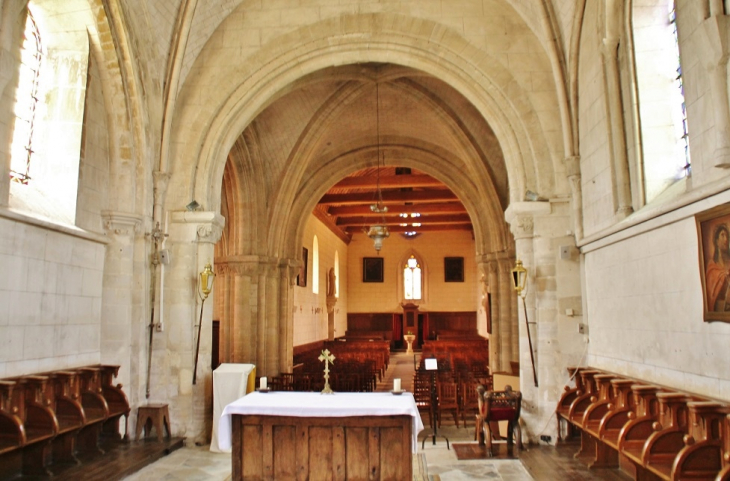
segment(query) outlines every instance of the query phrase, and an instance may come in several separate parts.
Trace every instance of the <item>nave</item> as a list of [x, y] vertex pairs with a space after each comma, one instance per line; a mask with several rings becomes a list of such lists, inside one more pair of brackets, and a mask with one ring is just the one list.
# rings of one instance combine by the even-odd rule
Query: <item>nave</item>
[[[433, 444], [428, 420], [424, 413], [423, 417], [425, 428], [419, 435], [419, 441], [427, 438], [422, 450], [419, 444], [419, 453], [414, 459], [414, 481], [453, 481], [466, 479], [477, 480], [524, 481], [572, 481], [622, 481], [630, 478], [615, 471], [589, 470], [579, 461], [572, 458], [576, 445], [546, 446], [527, 445], [525, 450], [518, 453], [519, 460], [498, 459], [490, 460], [458, 460], [454, 449], [447, 449], [443, 434], [452, 443], [474, 443], [474, 422], [470, 420], [466, 426], [456, 427], [453, 417], [444, 415], [435, 444]], [[126, 477], [123, 481], [144, 481], [154, 479], [177, 481], [199, 480], [222, 481], [230, 479], [231, 467], [229, 454], [211, 453], [207, 446], [185, 447], [175, 451], [131, 476]], [[382, 380], [378, 382], [376, 391], [386, 392], [392, 389], [394, 379], [400, 378], [403, 389], [412, 392], [415, 367], [420, 361], [420, 354], [413, 355], [395, 351], [391, 356], [390, 364]]]

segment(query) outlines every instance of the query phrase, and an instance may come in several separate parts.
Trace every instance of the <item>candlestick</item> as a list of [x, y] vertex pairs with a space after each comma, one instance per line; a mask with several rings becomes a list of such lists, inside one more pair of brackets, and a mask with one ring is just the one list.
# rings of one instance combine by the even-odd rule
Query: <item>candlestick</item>
[[397, 392], [401, 391], [401, 379], [397, 378], [393, 380], [393, 390]]
[[267, 389], [267, 378], [265, 377], [261, 377], [260, 380], [260, 389]]

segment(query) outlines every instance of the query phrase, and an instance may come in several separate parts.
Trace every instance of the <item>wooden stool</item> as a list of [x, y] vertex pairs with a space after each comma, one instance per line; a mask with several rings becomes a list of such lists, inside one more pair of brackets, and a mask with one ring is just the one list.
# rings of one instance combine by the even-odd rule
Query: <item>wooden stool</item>
[[144, 427], [145, 437], [148, 436], [153, 426], [156, 430], [158, 442], [163, 440], [163, 425], [167, 432], [168, 439], [171, 435], [169, 420], [168, 404], [150, 404], [138, 407], [138, 416], [136, 428], [136, 437], [139, 441], [141, 433]]

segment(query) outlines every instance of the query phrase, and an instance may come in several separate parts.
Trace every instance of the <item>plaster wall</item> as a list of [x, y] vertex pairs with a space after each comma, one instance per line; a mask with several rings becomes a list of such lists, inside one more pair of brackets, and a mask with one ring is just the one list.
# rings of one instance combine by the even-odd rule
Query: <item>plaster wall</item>
[[[580, 80], [581, 165], [585, 232], [587, 237], [582, 241], [585, 321], [589, 328], [586, 364], [704, 395], [726, 399], [730, 398], [730, 378], [726, 353], [730, 327], [724, 323], [704, 323], [697, 234], [694, 215], [729, 201], [727, 170], [715, 168], [715, 158], [722, 127], [718, 122], [718, 95], [711, 81], [715, 61], [708, 43], [714, 20], [703, 15], [698, 3], [679, 0], [677, 16], [692, 161], [692, 175], [675, 183], [649, 204], [645, 204], [637, 189], [632, 190], [635, 212], [617, 223], [614, 213], [615, 179], [611, 178], [611, 143], [606, 134], [609, 124], [605, 108], [599, 46], [601, 33], [584, 28]], [[590, 25], [600, 16], [597, 6], [588, 1], [585, 22]], [[643, 162], [647, 164], [658, 161], [645, 150]], [[621, 64], [624, 79], [630, 79], [626, 64]], [[631, 171], [634, 176], [641, 172], [641, 165], [633, 165]], [[726, 24], [720, 21], [720, 31], [725, 33]], [[623, 94], [629, 95], [628, 85], [624, 85]], [[629, 142], [635, 133], [628, 131]], [[632, 156], [630, 162], [640, 161]]]
[[[399, 234], [391, 233], [390, 237], [384, 240], [379, 256], [384, 258], [384, 283], [362, 283], [362, 257], [377, 257], [372, 240], [363, 234], [355, 234], [348, 250], [348, 300], [349, 312], [402, 312], [402, 290], [399, 286], [403, 275], [399, 271], [411, 253], [415, 253], [423, 268], [424, 299], [418, 303], [422, 311], [478, 311], [481, 292], [478, 282], [478, 274], [476, 265], [474, 241], [470, 232], [450, 231], [446, 232], [426, 232], [414, 240], [405, 239]], [[444, 257], [464, 257], [464, 282], [444, 282]]]
[[4, 377], [80, 366], [100, 362], [100, 326], [104, 248], [102, 244], [20, 221], [0, 217], [0, 261], [5, 267], [5, 274], [0, 277], [0, 305], [5, 306], [0, 312], [0, 377]]
[[703, 310], [700, 272], [698, 262], [698, 244], [694, 217], [681, 218], [655, 229], [585, 253], [585, 293], [588, 312], [590, 348], [586, 364], [704, 395], [725, 399], [730, 399], [730, 362], [726, 353], [730, 340], [730, 326], [724, 323], [706, 323], [702, 321]]
[[[335, 336], [344, 335], [347, 325], [347, 319], [349, 292], [348, 287], [349, 283], [348, 272], [348, 246], [321, 222], [311, 215], [305, 227], [302, 246], [308, 249], [309, 254], [307, 287], [294, 287], [293, 317], [294, 327], [294, 346], [327, 339], [328, 335], [327, 290], [327, 274], [330, 268], [334, 267], [336, 251], [339, 259], [339, 297], [335, 306]], [[316, 234], [319, 248], [319, 276], [318, 280], [313, 280], [313, 239]], [[312, 291], [313, 282], [319, 282], [319, 293], [315, 295]]]

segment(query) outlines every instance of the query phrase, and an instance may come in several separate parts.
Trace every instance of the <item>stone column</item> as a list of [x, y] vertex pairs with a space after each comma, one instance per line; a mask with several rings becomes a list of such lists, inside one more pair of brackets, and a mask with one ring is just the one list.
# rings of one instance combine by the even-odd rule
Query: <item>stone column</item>
[[500, 342], [501, 340], [501, 359], [500, 363], [503, 371], [511, 372], [511, 361], [519, 361], [519, 334], [517, 328], [516, 298], [511, 271], [515, 264], [515, 259], [513, 254], [508, 252], [501, 252], [497, 254], [497, 272], [500, 294], [500, 305], [501, 317], [500, 321], [501, 331]]
[[[528, 282], [525, 294], [525, 309], [521, 300], [517, 304], [518, 313], [520, 377], [521, 390], [523, 395], [522, 416], [527, 426], [523, 433], [531, 442], [538, 433], [540, 427], [544, 426], [554, 410], [557, 399], [548, 401], [543, 394], [549, 389], [554, 390], [554, 386], [548, 386], [544, 381], [540, 384], [540, 369], [542, 358], [550, 358], [550, 345], [541, 343], [541, 332], [547, 332], [555, 320], [546, 314], [542, 318], [543, 311], [537, 309], [536, 303], [542, 296], [541, 290], [545, 288], [536, 282], [536, 263], [542, 252], [536, 252], [536, 247], [539, 251], [544, 244], [543, 239], [536, 239], [535, 228], [535, 216], [549, 216], [551, 211], [550, 202], [520, 202], [510, 204], [505, 214], [515, 239], [516, 251], [516, 258], [521, 260], [527, 270]], [[535, 386], [527, 330], [529, 325], [531, 330], [532, 344], [539, 388]], [[527, 320], [535, 324], [527, 325]], [[551, 365], [545, 364], [546, 368], [550, 369]]]
[[580, 167], [580, 156], [573, 156], [565, 159], [567, 177], [571, 188], [571, 197], [573, 213], [573, 220], [575, 236], [577, 240], [583, 239], [583, 220], [582, 197], [582, 177]]
[[265, 300], [266, 304], [265, 329], [265, 335], [264, 340], [266, 347], [266, 356], [263, 364], [265, 367], [266, 376], [272, 376], [279, 373], [280, 322], [281, 282], [278, 259], [267, 259], [265, 266], [266, 284], [266, 293]]
[[286, 259], [281, 261], [279, 265], [280, 279], [280, 303], [279, 346], [279, 372], [292, 372], [293, 366], [293, 318], [294, 290], [297, 276], [299, 272], [301, 261], [296, 259]]
[[[146, 381], [146, 374], [137, 361], [146, 357], [146, 352], [134, 352], [131, 346], [147, 346], [146, 342], [141, 344], [135, 338], [139, 324], [144, 322], [133, 318], [135, 237], [141, 232], [142, 217], [135, 214], [109, 211], [103, 211], [102, 217], [105, 230], [110, 242], [106, 247], [104, 268], [101, 310], [101, 331], [100, 335], [102, 363], [121, 366], [117, 382], [123, 384], [132, 406], [139, 406]], [[129, 426], [134, 427], [135, 419]]]
[[614, 207], [617, 221], [627, 217], [633, 211], [631, 199], [630, 178], [626, 145], [625, 129], [619, 68], [618, 61], [619, 38], [615, 37], [603, 38], [603, 45], [602, 52], [604, 64], [604, 73], [606, 87], [605, 98], [609, 122], [609, 138], [613, 163], [614, 177]]
[[[188, 443], [206, 442], [211, 422], [208, 415], [212, 406], [212, 374], [210, 366], [213, 302], [202, 303], [203, 310], [196, 384], [192, 384], [198, 326], [201, 309], [201, 301], [198, 291], [198, 277], [207, 262], [214, 263], [214, 244], [219, 240], [225, 220], [216, 212], [173, 212], [169, 230], [168, 247], [171, 252], [171, 263], [166, 269], [164, 337], [156, 348], [153, 382], [166, 394], [165, 398], [169, 405], [173, 436], [185, 436]], [[212, 295], [214, 299], [217, 287], [214, 282]]]
[[502, 302], [500, 295], [501, 292], [498, 281], [497, 268], [497, 262], [492, 259], [485, 265], [489, 290], [491, 297], [490, 313], [492, 325], [489, 344], [490, 348], [490, 367], [493, 372], [499, 372], [503, 371], [501, 349], [501, 336], [503, 328], [502, 320], [500, 314], [500, 309]]

